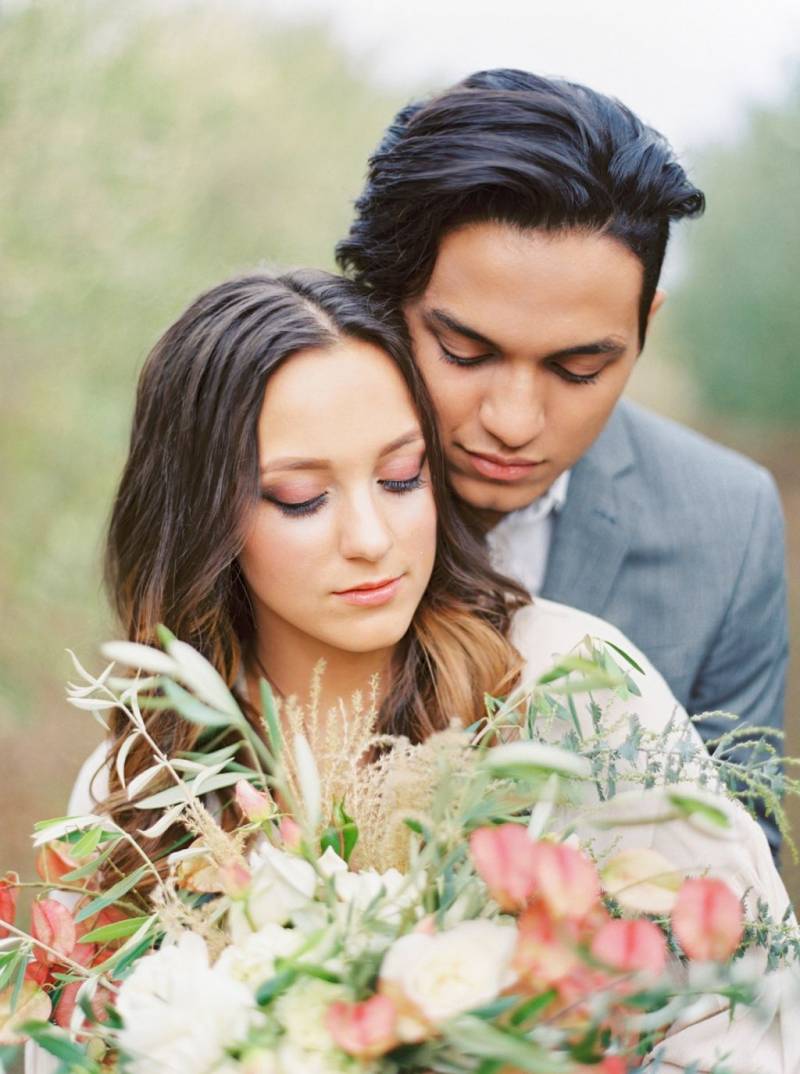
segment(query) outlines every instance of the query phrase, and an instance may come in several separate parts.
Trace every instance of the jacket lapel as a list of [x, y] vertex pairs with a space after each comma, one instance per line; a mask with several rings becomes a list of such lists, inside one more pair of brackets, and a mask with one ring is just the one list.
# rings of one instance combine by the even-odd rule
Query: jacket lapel
[[621, 495], [623, 475], [633, 469], [635, 458], [625, 421], [625, 404], [621, 403], [596, 442], [572, 470], [566, 502], [556, 521], [542, 593], [543, 597], [576, 607], [601, 617], [630, 543], [631, 512], [635, 505]]

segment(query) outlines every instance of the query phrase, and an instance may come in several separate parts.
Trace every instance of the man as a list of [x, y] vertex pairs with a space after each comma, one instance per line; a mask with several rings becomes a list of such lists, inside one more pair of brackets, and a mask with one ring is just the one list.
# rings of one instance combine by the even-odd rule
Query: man
[[[620, 398], [664, 295], [657, 288], [671, 222], [701, 214], [705, 203], [663, 139], [619, 103], [584, 87], [510, 69], [477, 73], [427, 103], [409, 105], [397, 115], [373, 158], [350, 233], [337, 249], [340, 265], [405, 312], [417, 361], [436, 403], [454, 490], [486, 528], [495, 563], [534, 592], [602, 616], [626, 632], [653, 661], [689, 712], [731, 711], [753, 726], [782, 727], [787, 638], [782, 513], [772, 478], [753, 462]], [[713, 718], [700, 726], [707, 739], [730, 728], [729, 722]], [[773, 822], [763, 821], [774, 850], [780, 842]]]

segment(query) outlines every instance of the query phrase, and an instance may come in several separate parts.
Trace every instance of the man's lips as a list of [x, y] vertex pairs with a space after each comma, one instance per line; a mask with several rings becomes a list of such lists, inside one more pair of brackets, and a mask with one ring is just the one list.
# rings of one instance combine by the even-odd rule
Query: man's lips
[[340, 591], [335, 591], [334, 595], [338, 596], [347, 603], [355, 605], [368, 606], [376, 606], [387, 603], [394, 597], [401, 583], [403, 575], [392, 578], [363, 583], [361, 585]]
[[514, 481], [528, 476], [538, 467], [542, 465], [544, 460], [533, 460], [489, 454], [479, 453], [463, 449], [473, 469], [482, 476], [493, 480], [504, 481]]

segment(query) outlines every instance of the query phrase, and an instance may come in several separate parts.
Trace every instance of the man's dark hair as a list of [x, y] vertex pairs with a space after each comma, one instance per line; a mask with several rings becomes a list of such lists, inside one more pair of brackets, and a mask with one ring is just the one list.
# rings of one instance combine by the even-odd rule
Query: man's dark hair
[[672, 221], [702, 214], [705, 196], [690, 181], [664, 137], [643, 123], [622, 103], [578, 84], [511, 69], [478, 72], [427, 102], [409, 104], [398, 113], [370, 161], [366, 184], [356, 203], [356, 216], [348, 236], [337, 245], [337, 262], [370, 289], [398, 304], [423, 291], [432, 273], [441, 238], [456, 227], [474, 221], [496, 221], [527, 229], [600, 231], [619, 240], [639, 258], [644, 269], [640, 309], [640, 342], [644, 340], [648, 312], [658, 283]]

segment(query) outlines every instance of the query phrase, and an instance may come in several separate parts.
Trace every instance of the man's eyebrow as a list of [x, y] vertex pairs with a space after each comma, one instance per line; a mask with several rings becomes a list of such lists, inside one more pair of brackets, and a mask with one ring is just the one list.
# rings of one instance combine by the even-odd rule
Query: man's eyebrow
[[[285, 457], [272, 460], [261, 468], [262, 475], [275, 471], [322, 470], [330, 467], [330, 460], [318, 458]], [[400, 436], [383, 447], [379, 453], [378, 458], [382, 458], [407, 445], [422, 439], [422, 433], [418, 427]]]
[[[584, 355], [608, 355], [616, 358], [625, 352], [627, 345], [624, 341], [614, 337], [606, 337], [599, 340], [578, 344], [549, 353], [545, 356], [545, 360], [555, 360]], [[439, 308], [424, 312], [423, 317], [432, 328], [432, 322], [447, 328], [496, 352], [502, 352], [502, 348], [488, 337], [458, 320], [449, 313]]]
[[627, 345], [620, 339], [612, 337], [607, 337], [602, 339], [588, 343], [580, 344], [559, 350], [546, 355], [546, 360], [562, 359], [576, 356], [589, 355], [606, 355], [617, 357], [624, 353]]
[[501, 350], [491, 339], [476, 330], [464, 324], [447, 312], [441, 309], [435, 308], [423, 313], [423, 317], [431, 327], [431, 321], [438, 323], [439, 327], [444, 327], [493, 350]]

